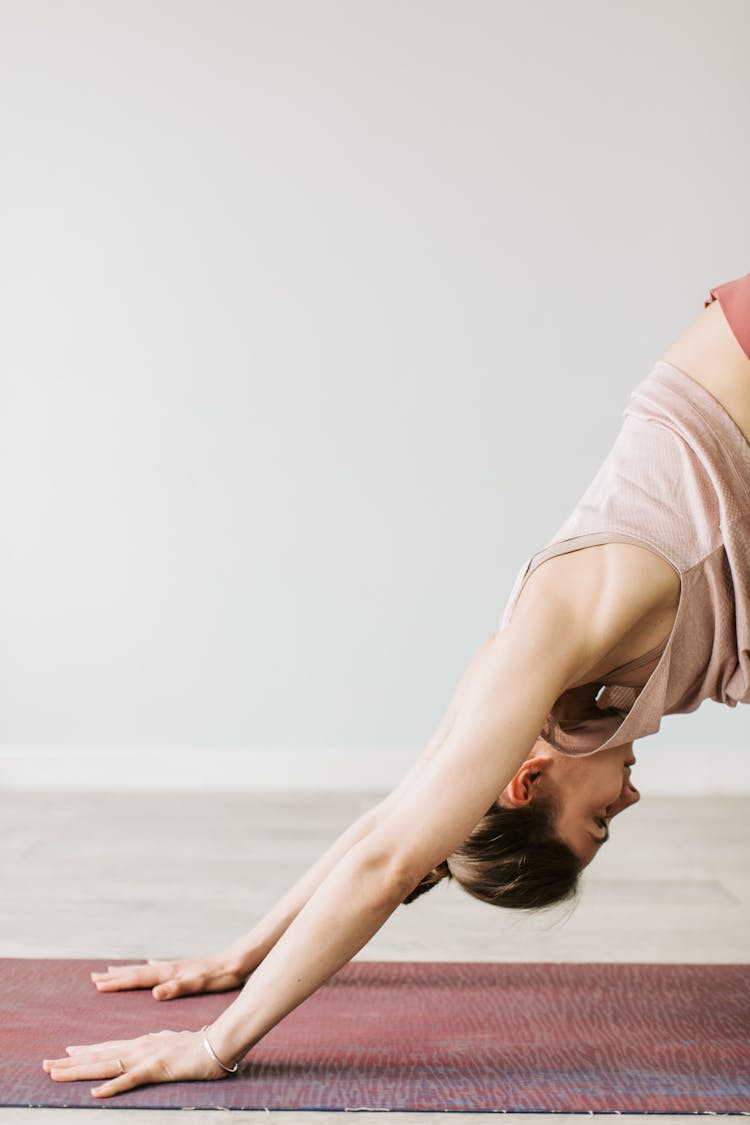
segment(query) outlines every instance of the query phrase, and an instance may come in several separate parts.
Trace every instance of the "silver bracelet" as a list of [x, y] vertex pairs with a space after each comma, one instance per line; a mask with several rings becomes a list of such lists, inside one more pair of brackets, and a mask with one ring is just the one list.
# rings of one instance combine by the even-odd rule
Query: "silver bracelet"
[[[228, 1073], [236, 1073], [239, 1065], [239, 1060], [237, 1060], [231, 1068], [226, 1066], [218, 1057], [213, 1050], [206, 1036], [204, 1036], [202, 1041], [207, 1052], [210, 1056], [222, 1069]], [[206, 1031], [208, 1025], [204, 1025], [201, 1029], [201, 1031]]]

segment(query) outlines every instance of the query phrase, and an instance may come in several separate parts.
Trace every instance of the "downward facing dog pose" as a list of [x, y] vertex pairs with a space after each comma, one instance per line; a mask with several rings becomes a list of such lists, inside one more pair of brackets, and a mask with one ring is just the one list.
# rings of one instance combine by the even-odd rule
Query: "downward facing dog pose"
[[149, 1082], [226, 1078], [255, 1043], [358, 952], [396, 909], [447, 877], [456, 878], [471, 895], [502, 906], [534, 909], [572, 895], [578, 876], [608, 837], [610, 821], [640, 798], [630, 779], [633, 740], [656, 731], [664, 714], [693, 711], [707, 697], [731, 706], [750, 702], [750, 273], [711, 290], [704, 308], [630, 395], [619, 437], [582, 499], [549, 544], [523, 565], [498, 626], [476, 651], [434, 736], [408, 774], [388, 797], [354, 823], [255, 928], [221, 954], [190, 960], [118, 967], [91, 976], [100, 992], [149, 987], [157, 999], [245, 987], [210, 1026], [199, 1030], [157, 1032], [134, 1039], [67, 1047], [68, 1056], [42, 1063], [54, 1080], [106, 1080], [91, 1093], [104, 1098]]

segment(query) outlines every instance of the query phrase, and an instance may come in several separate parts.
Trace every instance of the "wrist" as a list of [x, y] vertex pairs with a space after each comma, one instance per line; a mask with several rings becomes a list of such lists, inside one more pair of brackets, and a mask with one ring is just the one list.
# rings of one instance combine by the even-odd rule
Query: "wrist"
[[237, 1001], [199, 1031], [202, 1038], [207, 1038], [211, 1049], [209, 1053], [224, 1067], [232, 1069], [235, 1063], [241, 1063], [261, 1036], [260, 1030], [256, 1027], [250, 1028], [247, 1023], [257, 1023], [239, 1015], [231, 1010]]
[[230, 972], [236, 974], [243, 979], [247, 978], [263, 959], [263, 954], [258, 951], [256, 947], [245, 944], [234, 944], [223, 951], [219, 956], [224, 967]]
[[204, 1025], [201, 1029], [200, 1033], [202, 1037], [203, 1046], [207, 1053], [224, 1074], [232, 1074], [238, 1071], [239, 1060], [227, 1061], [218, 1056], [212, 1046], [208, 1036], [211, 1030], [210, 1025]]

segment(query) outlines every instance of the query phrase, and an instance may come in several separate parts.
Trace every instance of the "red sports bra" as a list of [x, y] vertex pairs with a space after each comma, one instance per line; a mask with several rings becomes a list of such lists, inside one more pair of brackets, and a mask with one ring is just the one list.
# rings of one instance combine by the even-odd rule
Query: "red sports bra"
[[746, 356], [750, 359], [750, 272], [739, 278], [710, 289], [710, 298], [703, 303], [705, 308], [717, 298], [728, 323]]

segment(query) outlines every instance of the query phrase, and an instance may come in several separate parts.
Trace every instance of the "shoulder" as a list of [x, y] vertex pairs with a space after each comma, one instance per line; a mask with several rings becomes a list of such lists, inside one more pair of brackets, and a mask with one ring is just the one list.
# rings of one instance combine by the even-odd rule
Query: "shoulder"
[[649, 548], [630, 543], [613, 542], [588, 546], [551, 557], [538, 566], [527, 579], [515, 605], [511, 624], [534, 635], [547, 635], [549, 645], [564, 647], [567, 661], [566, 676], [569, 686], [588, 681], [601, 666], [616, 666], [653, 647], [673, 622], [680, 596], [681, 582], [678, 572], [668, 561]]

